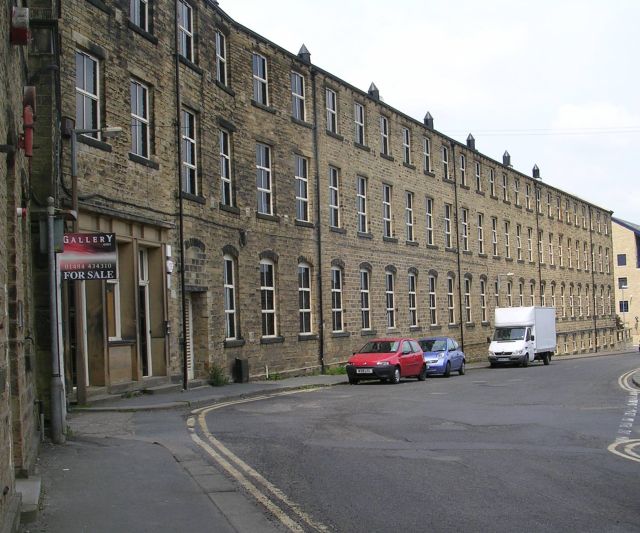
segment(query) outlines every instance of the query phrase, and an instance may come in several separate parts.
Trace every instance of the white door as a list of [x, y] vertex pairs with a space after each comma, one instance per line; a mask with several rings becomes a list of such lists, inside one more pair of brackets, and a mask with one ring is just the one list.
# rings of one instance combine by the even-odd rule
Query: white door
[[185, 354], [187, 365], [187, 379], [191, 381], [194, 377], [193, 364], [193, 311], [191, 298], [188, 294], [185, 299], [186, 309], [186, 324], [187, 336], [185, 344]]

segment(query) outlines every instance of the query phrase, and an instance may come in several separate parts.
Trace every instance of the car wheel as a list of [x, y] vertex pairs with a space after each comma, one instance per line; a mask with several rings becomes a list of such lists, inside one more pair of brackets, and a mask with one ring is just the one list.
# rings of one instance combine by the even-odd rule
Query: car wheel
[[448, 361], [446, 365], [444, 373], [444, 377], [450, 377], [451, 373], [451, 365], [449, 361]]
[[395, 367], [393, 375], [390, 381], [391, 381], [391, 384], [398, 384], [400, 381], [400, 369], [399, 367]]
[[491, 368], [495, 368], [497, 367], [497, 363], [496, 363], [492, 361], [490, 361], [490, 366]]
[[529, 365], [529, 358], [528, 353], [523, 356], [523, 357], [521, 365], [523, 367], [528, 367]]
[[460, 367], [459, 371], [459, 375], [464, 375], [466, 371], [466, 364], [464, 360], [463, 360]]
[[417, 378], [420, 381], [425, 381], [427, 376], [426, 375], [426, 365], [423, 365], [421, 369], [421, 371]]
[[352, 385], [354, 385], [358, 384], [358, 379], [356, 378], [351, 378], [350, 376], [349, 381], [349, 383]]
[[543, 354], [543, 363], [545, 366], [550, 364], [550, 357], [548, 353], [544, 353], [546, 354]]

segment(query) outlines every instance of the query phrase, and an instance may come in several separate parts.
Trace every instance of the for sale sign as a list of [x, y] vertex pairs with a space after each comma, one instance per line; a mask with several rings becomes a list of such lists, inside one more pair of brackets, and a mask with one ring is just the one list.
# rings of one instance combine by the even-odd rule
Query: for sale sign
[[117, 279], [117, 264], [116, 241], [114, 233], [64, 233], [64, 252], [58, 256], [59, 268], [63, 280], [77, 281]]

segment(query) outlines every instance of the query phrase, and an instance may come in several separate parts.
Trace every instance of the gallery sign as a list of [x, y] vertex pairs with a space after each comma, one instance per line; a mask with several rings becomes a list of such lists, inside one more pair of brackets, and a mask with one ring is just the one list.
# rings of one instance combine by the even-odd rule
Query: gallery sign
[[71, 281], [102, 280], [117, 279], [117, 263], [116, 242], [115, 233], [64, 233], [64, 252], [58, 255], [59, 269], [62, 279]]

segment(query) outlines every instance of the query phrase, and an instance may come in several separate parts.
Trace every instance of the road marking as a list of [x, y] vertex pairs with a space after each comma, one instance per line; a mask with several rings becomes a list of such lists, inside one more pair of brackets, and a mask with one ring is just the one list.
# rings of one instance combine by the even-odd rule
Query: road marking
[[638, 410], [638, 404], [639, 390], [632, 384], [631, 380], [634, 373], [640, 369], [635, 369], [625, 373], [618, 378], [618, 384], [622, 390], [626, 391], [628, 395], [624, 413], [619, 425], [616, 438], [614, 442], [607, 447], [608, 451], [623, 458], [640, 463], [640, 439], [635, 439], [629, 438], [633, 431], [633, 426]]
[[[225, 402], [191, 411], [192, 416], [187, 421], [192, 440], [199, 446], [216, 462], [272, 514], [290, 531], [301, 532], [307, 530], [301, 524], [290, 518], [282, 507], [286, 508], [301, 522], [313, 530], [324, 532], [329, 531], [328, 527], [321, 523], [314, 520], [283, 492], [250, 466], [239, 458], [210, 433], [205, 417], [211, 412], [225, 407], [277, 397], [316, 391], [324, 387], [317, 387], [308, 389], [288, 391]], [[195, 431], [196, 422], [207, 441], [201, 439]], [[258, 488], [254, 482], [260, 484], [265, 490]], [[274, 500], [280, 501], [278, 505]]]

